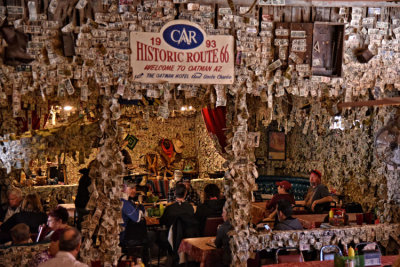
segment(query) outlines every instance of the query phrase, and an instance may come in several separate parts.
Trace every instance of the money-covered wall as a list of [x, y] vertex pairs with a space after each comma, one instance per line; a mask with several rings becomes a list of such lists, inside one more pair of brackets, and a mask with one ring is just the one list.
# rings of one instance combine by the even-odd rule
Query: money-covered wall
[[[354, 108], [340, 112], [337, 105], [342, 102], [378, 99], [397, 96], [400, 85], [400, 13], [396, 3], [388, 3], [380, 7], [321, 7], [255, 6], [250, 11], [248, 6], [220, 5], [155, 0], [137, 1], [117, 1], [109, 0], [95, 1], [77, 0], [67, 1], [53, 0], [44, 2], [34, 0], [20, 6], [0, 6], [0, 25], [2, 36], [0, 79], [0, 106], [13, 116], [2, 116], [2, 134], [16, 130], [16, 120], [35, 110], [46, 111], [50, 102], [55, 101], [62, 106], [72, 101], [84, 112], [98, 106], [103, 118], [101, 123], [102, 145], [115, 149], [115, 124], [104, 120], [116, 120], [121, 116], [117, 97], [140, 100], [145, 96], [158, 99], [162, 105], [160, 117], [168, 117], [177, 102], [197, 98], [211, 105], [223, 105], [229, 95], [234, 99], [232, 109], [235, 113], [228, 137], [232, 183], [245, 185], [245, 192], [230, 190], [229, 198], [240, 200], [235, 226], [239, 233], [247, 226], [248, 216], [237, 216], [248, 209], [246, 202], [252, 188], [256, 172], [253, 167], [252, 142], [246, 138], [249, 131], [257, 131], [256, 123], [268, 126], [274, 120], [280, 130], [304, 134], [307, 138], [301, 141], [305, 146], [313, 144], [320, 153], [300, 148], [289, 153], [293, 160], [287, 168], [294, 172], [305, 173], [306, 168], [317, 167], [323, 170], [327, 177], [332, 177], [332, 185], [350, 193], [350, 185], [367, 191], [365, 195], [377, 199], [384, 221], [395, 220], [390, 216], [397, 216], [398, 186], [398, 171], [387, 170], [381, 162], [375, 159], [371, 151], [373, 133], [386, 123], [393, 113], [389, 108], [379, 108], [367, 113], [364, 108]], [[200, 25], [207, 34], [231, 35], [235, 38], [235, 83], [230, 86], [214, 86], [158, 84], [142, 84], [135, 81], [130, 66], [129, 31], [159, 32], [163, 24], [176, 19], [190, 20]], [[310, 43], [312, 33], [311, 28], [320, 21], [344, 23], [344, 38], [330, 42]], [[344, 132], [328, 134], [332, 115], [342, 113], [347, 126]], [[324, 68], [324, 64], [341, 69], [332, 77], [319, 75], [312, 67]], [[104, 165], [121, 160], [104, 147], [99, 157]], [[361, 121], [368, 121], [372, 114], [370, 135], [363, 129], [351, 129], [355, 118]], [[242, 242], [235, 261], [247, 262], [248, 241]], [[107, 196], [112, 188], [120, 183], [117, 174], [106, 185]], [[336, 62], [342, 50], [334, 50], [344, 43], [343, 62]], [[110, 99], [109, 108], [103, 109], [102, 98]], [[103, 234], [116, 237], [111, 226]], [[6, 162], [2, 163], [5, 167], [16, 164]], [[328, 167], [331, 159], [337, 166]], [[309, 22], [313, 25], [289, 24]], [[355, 56], [363, 48], [360, 59]], [[248, 105], [253, 97], [257, 101]], [[351, 147], [354, 155], [348, 155]], [[100, 254], [106, 253], [103, 246]], [[119, 195], [112, 193], [112, 199]]]
[[[204, 121], [200, 112], [193, 111], [188, 114], [183, 115], [179, 112], [165, 120], [155, 117], [149, 117], [144, 120], [142, 116], [122, 119], [118, 122], [124, 128], [124, 134], [130, 134], [135, 136], [139, 140], [133, 150], [126, 148], [130, 154], [133, 162], [133, 166], [143, 168], [146, 159], [145, 155], [148, 153], [160, 153], [160, 147], [159, 143], [162, 138], [171, 140], [177, 137], [177, 133], [184, 146], [183, 151], [180, 156], [181, 159], [177, 163], [177, 167], [184, 168], [183, 164], [186, 158], [194, 158], [197, 160], [199, 175], [201, 177], [207, 177], [207, 173], [225, 170], [222, 166], [225, 160], [219, 155], [207, 131]], [[161, 168], [162, 164], [161, 156], [158, 156], [158, 167]]]
[[341, 122], [341, 128], [333, 129], [334, 117], [325, 132], [321, 135], [315, 135], [308, 129], [296, 126], [286, 137], [286, 161], [276, 161], [268, 160], [267, 133], [272, 130], [277, 130], [276, 127], [262, 128], [261, 144], [256, 153], [260, 173], [268, 175], [282, 175], [308, 177], [311, 169], [319, 169], [323, 175], [323, 181], [330, 189], [334, 189], [338, 195], [344, 195], [347, 202], [360, 202], [367, 211], [374, 211], [377, 207], [381, 215], [381, 220], [388, 221], [399, 221], [397, 214], [398, 204], [400, 199], [398, 190], [396, 190], [398, 182], [398, 171], [382, 162], [376, 155], [374, 143], [377, 132], [392, 119], [396, 116], [397, 108], [392, 107], [364, 108], [354, 110], [346, 119]]

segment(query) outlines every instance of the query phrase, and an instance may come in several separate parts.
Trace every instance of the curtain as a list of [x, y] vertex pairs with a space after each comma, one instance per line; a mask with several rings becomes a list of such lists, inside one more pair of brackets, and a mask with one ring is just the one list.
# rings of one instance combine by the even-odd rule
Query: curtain
[[226, 107], [218, 107], [214, 109], [207, 107], [209, 108], [203, 108], [202, 111], [203, 118], [207, 128], [208, 132], [212, 137], [215, 140], [215, 136], [218, 141], [219, 147], [222, 153], [225, 153], [226, 139], [225, 133], [224, 133], [226, 126]]

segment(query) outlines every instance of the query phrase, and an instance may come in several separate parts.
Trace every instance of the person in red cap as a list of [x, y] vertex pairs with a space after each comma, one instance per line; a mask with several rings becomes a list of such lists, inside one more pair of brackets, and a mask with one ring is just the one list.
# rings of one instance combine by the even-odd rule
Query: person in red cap
[[307, 193], [305, 200], [305, 205], [307, 209], [315, 213], [322, 213], [325, 211], [329, 211], [330, 207], [330, 203], [333, 199], [329, 192], [327, 187], [321, 183], [321, 178], [322, 176], [320, 171], [316, 170], [312, 170], [310, 174], [310, 187]]
[[284, 199], [288, 200], [293, 206], [295, 204], [295, 200], [293, 194], [290, 193], [291, 188], [292, 186], [290, 182], [284, 180], [280, 182], [276, 182], [276, 184], [278, 188], [278, 193], [274, 195], [270, 202], [268, 203], [267, 201], [266, 210], [270, 213], [269, 217], [272, 218], [275, 214], [276, 207], [280, 199]]

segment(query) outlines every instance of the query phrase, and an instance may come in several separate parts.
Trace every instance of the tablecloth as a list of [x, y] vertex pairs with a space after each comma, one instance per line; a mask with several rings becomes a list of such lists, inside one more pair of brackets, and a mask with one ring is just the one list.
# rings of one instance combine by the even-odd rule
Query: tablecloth
[[[311, 262], [295, 263], [284, 263], [280, 264], [262, 265], [262, 267], [334, 267], [334, 261], [309, 261]], [[383, 256], [381, 259], [382, 266], [388, 265], [392, 265], [395, 261], [397, 257], [400, 257], [398, 255], [395, 255], [391, 256]]]
[[215, 247], [208, 244], [213, 244], [214, 237], [201, 237], [199, 238], [189, 238], [182, 240], [178, 251], [182, 254], [182, 252], [188, 255], [193, 260], [200, 263], [200, 267], [210, 266], [210, 263], [215, 262], [221, 261], [222, 257], [222, 249], [218, 249]]

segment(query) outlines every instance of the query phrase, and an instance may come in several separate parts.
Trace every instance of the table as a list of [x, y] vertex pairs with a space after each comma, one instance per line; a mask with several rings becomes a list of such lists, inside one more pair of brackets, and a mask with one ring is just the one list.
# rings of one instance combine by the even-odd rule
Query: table
[[[258, 223], [264, 219], [266, 215], [266, 209], [265, 211], [266, 204], [265, 200], [264, 202], [255, 202], [251, 203], [251, 209], [250, 214], [252, 215], [252, 219], [251, 221], [254, 225]], [[309, 218], [311, 217], [305, 217], [304, 219], [305, 223], [302, 222], [304, 228], [304, 226], [305, 225], [309, 225], [311, 226], [314, 221]], [[304, 201], [300, 200], [302, 201], [296, 201], [296, 204], [304, 204]], [[319, 214], [324, 216], [321, 221], [322, 222], [323, 222], [326, 215], [327, 214]], [[315, 217], [318, 219], [317, 223], [318, 221], [319, 223], [320, 217]], [[354, 216], [354, 222], [355, 220], [355, 214]], [[315, 227], [315, 222], [314, 224], [314, 229]], [[305, 228], [309, 228], [307, 227], [305, 227]], [[310, 214], [313, 215], [315, 214]]]
[[[302, 214], [298, 215], [293, 215], [293, 217], [298, 219], [302, 224], [304, 229], [311, 229], [316, 228], [316, 223], [322, 223], [327, 215], [329, 214]], [[349, 222], [356, 222], [356, 213], [347, 213], [347, 214], [349, 217]]]
[[222, 259], [222, 249], [217, 249], [216, 247], [206, 244], [209, 243], [213, 244], [215, 237], [202, 237], [198, 238], [192, 238], [182, 239], [178, 252], [187, 254], [193, 261], [200, 262], [200, 267], [210, 266], [210, 262], [220, 262]]
[[147, 227], [148, 226], [156, 226], [160, 224], [159, 221], [159, 217], [145, 217]]
[[[334, 267], [334, 261], [332, 260], [330, 261], [312, 261], [300, 263], [286, 263], [276, 264], [266, 265], [262, 265], [262, 267]], [[382, 256], [381, 260], [382, 262], [382, 266], [388, 265], [392, 265], [399, 256], [397, 255], [393, 255], [391, 256]]]

